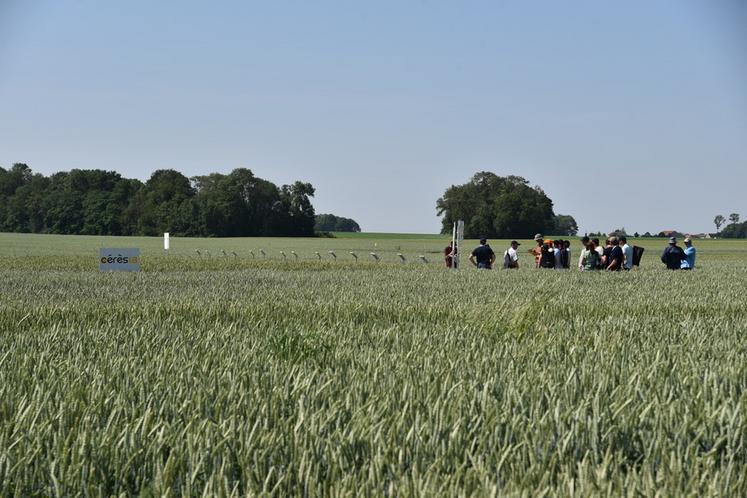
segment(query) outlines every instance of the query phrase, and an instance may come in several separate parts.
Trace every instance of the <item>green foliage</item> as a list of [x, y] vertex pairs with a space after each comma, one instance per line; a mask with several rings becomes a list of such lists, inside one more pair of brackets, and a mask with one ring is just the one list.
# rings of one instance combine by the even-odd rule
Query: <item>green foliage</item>
[[559, 214], [554, 217], [554, 227], [551, 233], [556, 235], [571, 236], [576, 236], [578, 232], [578, 226], [576, 221], [571, 215], [565, 215]]
[[726, 219], [723, 215], [716, 215], [714, 219], [714, 223], [718, 232], [719, 231], [721, 226], [725, 223]]
[[315, 231], [320, 232], [360, 232], [361, 230], [357, 222], [351, 219], [337, 216], [332, 214], [320, 214], [315, 216]]
[[465, 221], [465, 236], [473, 238], [483, 237], [496, 238], [527, 238], [538, 232], [552, 231], [555, 226], [555, 217], [552, 206], [552, 202], [538, 186], [531, 187], [525, 178], [514, 176], [500, 177], [491, 172], [478, 172], [468, 183], [449, 187], [441, 198], [437, 199], [437, 214], [442, 217], [442, 234], [451, 233], [453, 222], [461, 219]]
[[[448, 271], [436, 264], [396, 263], [396, 245], [409, 255], [441, 250], [443, 241], [431, 239], [172, 239], [173, 254], [163, 255], [159, 238], [141, 238], [0, 234], [0, 496], [747, 496], [747, 436], [745, 376], [747, 372], [747, 244], [743, 241], [698, 241], [700, 269], [692, 272], [665, 272], [654, 256], [633, 272], [610, 274], [533, 270], [525, 251], [518, 271]], [[139, 274], [98, 274], [93, 249], [102, 245], [142, 246], [144, 271]], [[377, 244], [386, 262], [316, 261], [313, 252], [364, 250]], [[240, 257], [195, 257], [195, 248], [235, 250]], [[295, 248], [303, 258], [283, 262], [277, 250]], [[667, 241], [646, 239], [647, 253], [660, 250]], [[268, 259], [251, 259], [248, 249], [265, 247]], [[615, 296], [613, 304], [600, 301], [600, 296]]]
[[725, 229], [719, 233], [720, 237], [725, 238], [747, 238], [747, 222], [743, 222], [741, 223], [733, 223], [728, 225]]
[[122, 178], [117, 172], [98, 170], [78, 170], [56, 173], [48, 177], [32, 173], [28, 165], [17, 163], [10, 170], [0, 169], [0, 231], [92, 235], [158, 235], [164, 232], [188, 236], [313, 236], [314, 210], [310, 199], [314, 194], [314, 187], [307, 183], [299, 182], [279, 188], [271, 182], [255, 177], [249, 169], [238, 169], [226, 175], [216, 173], [190, 179], [175, 170], [157, 170], [145, 184], [137, 180]]

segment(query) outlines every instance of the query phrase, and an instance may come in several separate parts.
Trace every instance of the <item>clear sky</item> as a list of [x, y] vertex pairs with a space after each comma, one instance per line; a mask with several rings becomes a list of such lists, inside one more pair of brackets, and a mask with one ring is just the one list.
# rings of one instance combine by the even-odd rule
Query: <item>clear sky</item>
[[434, 202], [450, 184], [464, 183], [477, 170], [519, 175], [542, 187], [555, 202], [555, 212], [574, 215], [583, 231], [607, 231], [624, 226], [629, 231], [713, 231], [713, 216], [738, 212], [747, 219], [747, 3], [739, 0], [543, 1], [305, 1], [297, 0], [197, 2], [181, 1], [0, 0], [0, 166], [23, 161], [42, 174], [75, 168], [102, 168], [145, 180], [155, 169], [174, 168], [189, 176], [244, 167], [278, 184], [304, 179], [318, 188], [314, 204], [319, 213], [329, 212], [356, 219], [366, 231], [435, 232], [440, 229]]

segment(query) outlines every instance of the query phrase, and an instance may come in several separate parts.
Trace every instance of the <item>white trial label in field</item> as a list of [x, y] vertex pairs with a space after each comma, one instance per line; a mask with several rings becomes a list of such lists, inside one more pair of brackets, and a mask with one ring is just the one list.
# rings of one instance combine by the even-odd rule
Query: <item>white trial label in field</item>
[[126, 271], [135, 272], [140, 271], [140, 248], [101, 248], [99, 252], [99, 270], [103, 272], [112, 271]]

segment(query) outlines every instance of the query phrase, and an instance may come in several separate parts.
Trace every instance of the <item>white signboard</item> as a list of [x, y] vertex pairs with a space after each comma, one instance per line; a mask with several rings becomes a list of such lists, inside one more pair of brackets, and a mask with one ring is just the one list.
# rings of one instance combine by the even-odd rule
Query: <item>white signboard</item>
[[164, 235], [164, 250], [169, 250], [170, 246], [170, 234], [169, 232], [165, 232]]
[[139, 248], [101, 248], [99, 252], [99, 270], [103, 272], [114, 271], [128, 271], [135, 272], [140, 271], [140, 252]]

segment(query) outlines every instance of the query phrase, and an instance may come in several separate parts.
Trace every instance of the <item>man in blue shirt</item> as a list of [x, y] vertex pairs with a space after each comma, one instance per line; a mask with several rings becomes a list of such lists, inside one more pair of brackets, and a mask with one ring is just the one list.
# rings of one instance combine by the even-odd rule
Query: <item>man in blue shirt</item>
[[692, 270], [695, 265], [696, 253], [696, 249], [692, 245], [692, 240], [688, 237], [684, 239], [685, 248], [684, 250], [685, 258], [681, 262], [681, 269], [686, 270]]

